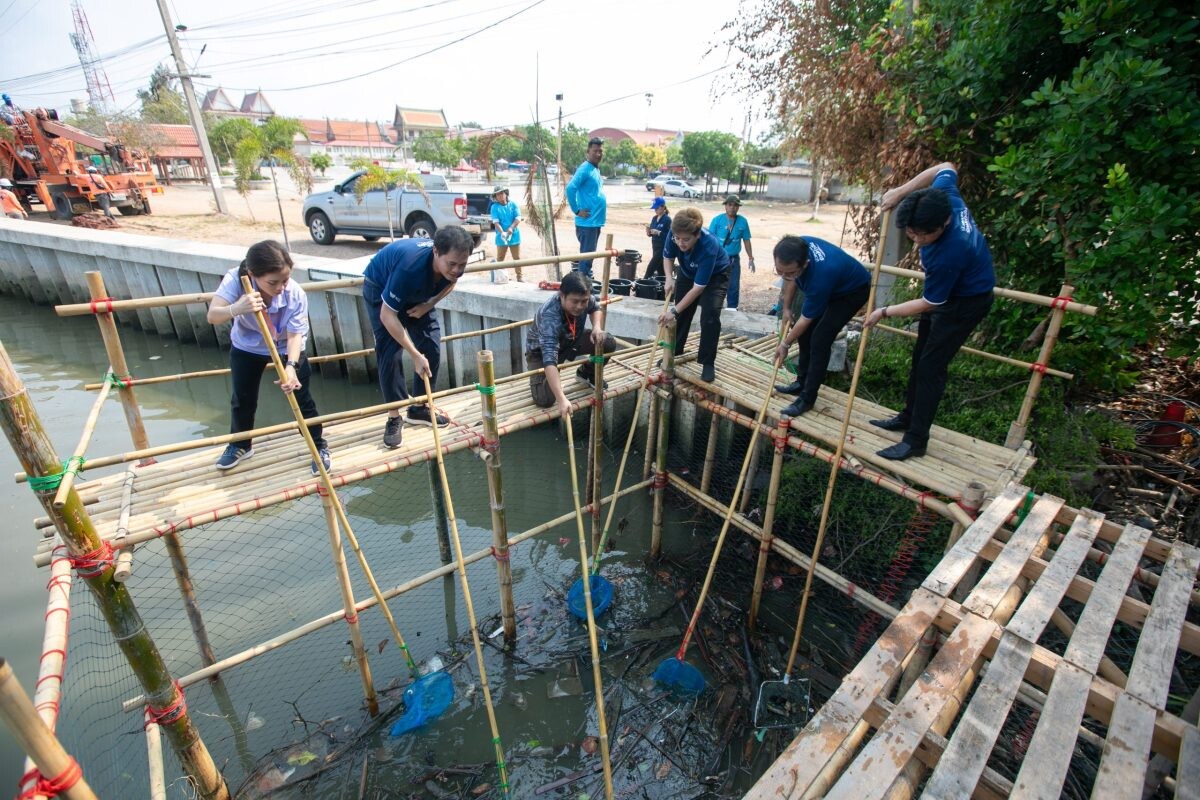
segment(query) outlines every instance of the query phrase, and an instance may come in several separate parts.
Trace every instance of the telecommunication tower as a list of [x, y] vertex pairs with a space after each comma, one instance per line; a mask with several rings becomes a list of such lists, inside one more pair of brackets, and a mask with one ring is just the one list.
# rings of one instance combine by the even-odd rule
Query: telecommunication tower
[[75, 30], [69, 36], [72, 44], [77, 52], [79, 60], [85, 76], [90, 106], [98, 111], [106, 113], [110, 99], [115, 103], [115, 97], [94, 46], [94, 40], [81, 0], [72, 0], [72, 11]]

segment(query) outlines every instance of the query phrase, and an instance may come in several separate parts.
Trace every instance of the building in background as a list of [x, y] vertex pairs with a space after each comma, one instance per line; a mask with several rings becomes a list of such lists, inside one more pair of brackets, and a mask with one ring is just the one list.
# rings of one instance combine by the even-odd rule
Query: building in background
[[306, 141], [297, 141], [295, 148], [297, 154], [306, 157], [321, 153], [331, 156], [335, 164], [344, 165], [357, 158], [366, 158], [373, 161], [389, 161], [399, 157], [396, 143], [389, 135], [390, 129], [377, 122], [327, 119], [300, 119], [307, 137]]
[[449, 134], [450, 128], [443, 110], [404, 108], [396, 105], [392, 128], [394, 132], [394, 140], [400, 149], [400, 154], [405, 160], [412, 157], [412, 143], [423, 133], [438, 133], [442, 135]]
[[604, 139], [607, 144], [614, 144], [624, 139], [631, 139], [639, 145], [665, 148], [672, 145], [681, 143], [686, 135], [684, 131], [661, 129], [636, 130], [611, 127], [601, 127], [588, 132], [588, 138], [598, 137]]

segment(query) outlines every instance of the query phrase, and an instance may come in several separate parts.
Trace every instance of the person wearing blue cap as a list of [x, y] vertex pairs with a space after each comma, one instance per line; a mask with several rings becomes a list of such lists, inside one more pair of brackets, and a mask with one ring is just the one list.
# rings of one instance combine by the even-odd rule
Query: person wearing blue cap
[[[495, 243], [497, 250], [496, 262], [504, 261], [507, 254], [510, 250], [514, 260], [520, 260], [520, 236], [519, 225], [521, 221], [519, 205], [509, 200], [509, 190], [502, 186], [494, 186], [489, 212], [495, 234]], [[522, 280], [521, 270], [518, 266], [515, 270], [517, 282]]]
[[[567, 201], [575, 217], [575, 230], [581, 253], [596, 252], [601, 230], [606, 221], [607, 202], [603, 190], [603, 178], [598, 167], [603, 157], [603, 140], [594, 136], [588, 143], [585, 161], [581, 163], [565, 190]], [[592, 274], [592, 259], [581, 259], [578, 263], [578, 269], [590, 278]]]
[[671, 218], [668, 211], [665, 197], [656, 197], [650, 207], [654, 214], [650, 222], [646, 227], [646, 235], [651, 238], [652, 248], [652, 257], [647, 267], [644, 277], [664, 276], [663, 261], [663, 250], [665, 242], [670, 235]]

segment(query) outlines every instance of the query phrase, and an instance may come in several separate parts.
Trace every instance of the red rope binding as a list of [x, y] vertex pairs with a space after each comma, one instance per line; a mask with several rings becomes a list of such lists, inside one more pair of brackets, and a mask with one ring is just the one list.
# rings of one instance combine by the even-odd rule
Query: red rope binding
[[653, 489], [662, 489], [667, 487], [669, 483], [668, 474], [668, 472], [655, 472], [651, 487]]
[[490, 547], [490, 553], [493, 558], [499, 562], [508, 563], [511, 557], [511, 550], [515, 548], [516, 545], [510, 543], [507, 547], [507, 552], [501, 555], [494, 546]]
[[493, 440], [488, 440], [485, 438], [481, 438], [480, 448], [489, 453], [494, 455], [498, 451], [500, 443], [499, 439]]
[[1052, 299], [1050, 306], [1053, 309], [1061, 309], [1065, 310], [1071, 301], [1070, 297], [1059, 296]]
[[52, 798], [73, 787], [82, 779], [82, 770], [78, 762], [69, 757], [70, 761], [69, 765], [55, 778], [47, 779], [35, 769], [24, 774], [18, 785], [23, 785], [30, 780], [36, 777], [36, 783], [34, 787], [18, 795], [16, 800], [27, 800], [39, 796]]
[[187, 712], [186, 696], [177, 679], [173, 684], [176, 694], [176, 699], [168, 706], [164, 708], [156, 708], [148, 703], [146, 712], [147, 724], [152, 723], [160, 725], [173, 723]]
[[1047, 370], [1047, 365], [1042, 363], [1034, 362], [1029, 367], [1031, 371], [1039, 373], [1044, 375]]
[[100, 298], [90, 301], [90, 307], [93, 314], [101, 313], [98, 307], [100, 304], [104, 304], [108, 307], [103, 310], [107, 313], [113, 313], [113, 298], [109, 297]]
[[358, 613], [348, 614], [344, 614], [344, 618], [349, 625], [357, 624], [358, 620]]
[[103, 540], [100, 547], [96, 550], [85, 553], [78, 557], [68, 556], [68, 560], [80, 578], [86, 578], [96, 577], [112, 566], [114, 559], [114, 552], [110, 542]]

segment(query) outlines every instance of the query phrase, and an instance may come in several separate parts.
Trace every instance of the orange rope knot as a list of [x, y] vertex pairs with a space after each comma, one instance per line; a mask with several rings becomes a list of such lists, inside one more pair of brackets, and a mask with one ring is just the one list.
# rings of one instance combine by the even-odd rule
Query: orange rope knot
[[497, 561], [503, 563], [508, 563], [510, 560], [510, 551], [516, 546], [511, 544], [506, 549], [505, 553], [501, 554], [494, 546], [490, 547], [490, 555]]
[[490, 454], [494, 455], [498, 452], [500, 443], [499, 438], [493, 440], [489, 440], [485, 438], [481, 438], [480, 448]]
[[653, 489], [662, 489], [667, 487], [669, 482], [668, 473], [664, 471], [665, 472], [655, 472], [651, 487]]
[[187, 713], [186, 697], [182, 688], [177, 680], [172, 683], [176, 693], [176, 699], [168, 706], [164, 708], [156, 708], [147, 702], [146, 724], [154, 723], [160, 725], [171, 724]]
[[351, 625], [357, 624], [358, 620], [358, 613], [345, 613], [344, 618], [347, 623]]
[[68, 560], [77, 573], [78, 577], [85, 578], [96, 577], [112, 566], [114, 559], [114, 552], [111, 544], [108, 540], [103, 540], [100, 547], [93, 551], [85, 553], [77, 557], [68, 556]]
[[1044, 375], [1047, 370], [1047, 365], [1042, 363], [1035, 362], [1030, 365], [1030, 370]]
[[1052, 299], [1050, 306], [1053, 309], [1061, 309], [1065, 310], [1071, 301], [1070, 297], [1059, 296]]
[[74, 787], [82, 778], [82, 770], [78, 762], [70, 757], [70, 764], [56, 777], [47, 780], [36, 768], [22, 775], [19, 785], [24, 785], [27, 781], [36, 778], [36, 784], [33, 788], [17, 796], [17, 800], [27, 800], [36, 796], [55, 797], [61, 793]]
[[113, 313], [113, 298], [109, 297], [104, 298], [100, 298], [90, 301], [90, 306], [92, 314], [101, 313], [98, 305], [103, 304], [107, 306], [104, 310], [105, 313]]

